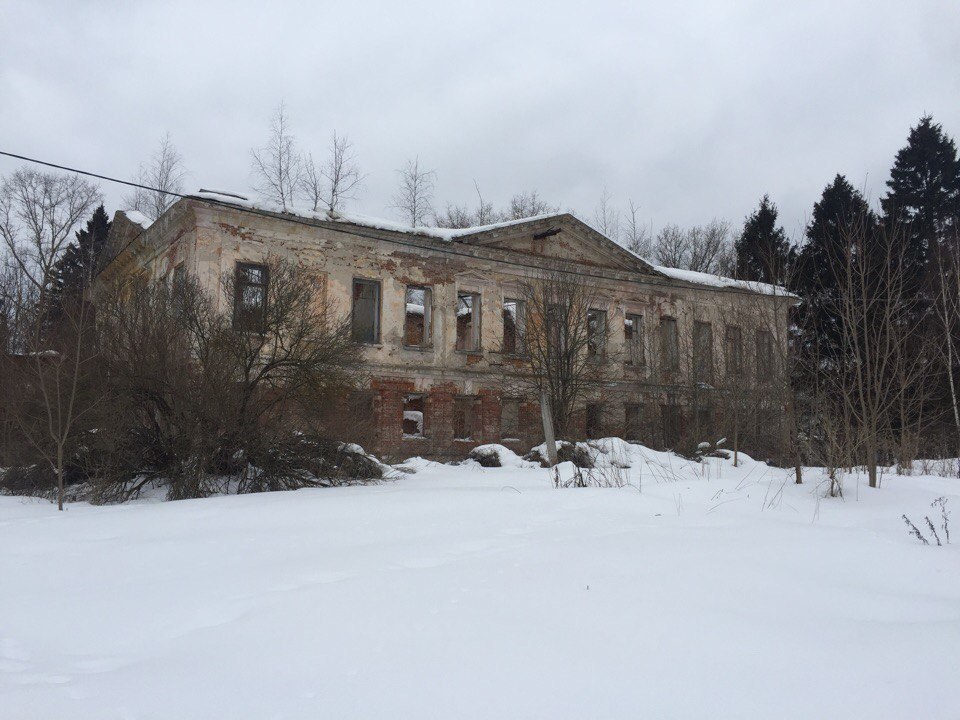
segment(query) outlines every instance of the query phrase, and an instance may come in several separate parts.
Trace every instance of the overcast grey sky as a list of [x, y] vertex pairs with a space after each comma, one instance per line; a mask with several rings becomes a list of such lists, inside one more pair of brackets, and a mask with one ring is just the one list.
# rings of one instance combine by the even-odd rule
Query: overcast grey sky
[[[521, 2], [289, 3], [32, 1], [0, 0], [0, 148], [128, 178], [168, 130], [191, 172], [186, 185], [247, 192], [251, 185], [249, 148], [264, 144], [272, 111], [285, 101], [300, 148], [322, 153], [334, 129], [351, 137], [367, 180], [353, 210], [388, 217], [398, 167], [414, 155], [437, 173], [437, 202], [473, 202], [475, 180], [489, 199], [502, 206], [515, 191], [537, 189], [547, 200], [591, 217], [605, 184], [617, 204], [634, 198], [646, 223], [690, 225], [721, 216], [739, 224], [766, 191], [778, 203], [787, 233], [796, 238], [823, 188], [838, 171], [878, 199], [895, 153], [921, 115], [929, 111], [953, 137], [960, 136], [960, 4], [957, 0], [896, 2]], [[118, 209], [124, 190], [105, 186], [110, 212]], [[0, 174], [16, 166], [0, 157]]]

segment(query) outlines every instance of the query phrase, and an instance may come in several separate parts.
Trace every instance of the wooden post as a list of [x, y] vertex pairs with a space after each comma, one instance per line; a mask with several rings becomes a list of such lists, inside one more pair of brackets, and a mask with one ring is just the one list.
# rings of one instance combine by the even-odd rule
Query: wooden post
[[549, 399], [546, 389], [540, 392], [540, 402], [542, 419], [548, 463], [550, 467], [556, 466], [558, 461], [555, 438]]

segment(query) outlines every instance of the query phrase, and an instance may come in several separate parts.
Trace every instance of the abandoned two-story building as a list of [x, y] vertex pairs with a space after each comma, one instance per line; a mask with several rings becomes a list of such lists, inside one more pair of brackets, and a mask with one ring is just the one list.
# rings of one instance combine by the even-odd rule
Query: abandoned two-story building
[[520, 355], [524, 311], [521, 284], [547, 269], [586, 277], [595, 297], [590, 310], [591, 322], [604, 329], [604, 354], [615, 359], [605, 380], [589, 392], [577, 417], [575, 434], [582, 437], [617, 435], [655, 447], [676, 447], [683, 439], [712, 441], [734, 429], [745, 448], [771, 454], [779, 441], [783, 399], [777, 391], [786, 347], [787, 312], [793, 299], [780, 288], [653, 266], [570, 214], [560, 213], [466, 229], [410, 228], [390, 222], [343, 214], [287, 211], [256, 204], [237, 196], [203, 192], [176, 202], [153, 224], [135, 212], [117, 212], [111, 242], [118, 252], [101, 277], [143, 272], [154, 280], [189, 272], [215, 296], [225, 312], [235, 311], [220, 289], [222, 275], [233, 272], [248, 290], [237, 297], [258, 298], [269, 279], [264, 263], [269, 254], [293, 260], [314, 276], [326, 299], [350, 314], [354, 340], [364, 345], [370, 380], [362, 401], [368, 448], [386, 457], [458, 457], [481, 443], [499, 442], [522, 452], [543, 440], [538, 398], [512, 396], [503, 380], [506, 357]]

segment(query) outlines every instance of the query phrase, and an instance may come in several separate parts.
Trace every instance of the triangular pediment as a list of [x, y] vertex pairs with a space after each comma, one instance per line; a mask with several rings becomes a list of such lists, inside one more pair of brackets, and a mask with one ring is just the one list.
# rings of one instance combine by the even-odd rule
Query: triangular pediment
[[654, 275], [660, 275], [651, 265], [572, 215], [566, 213], [546, 217], [534, 218], [527, 222], [517, 222], [479, 230], [475, 233], [459, 236], [457, 241], [473, 245], [500, 249], [531, 256], [573, 262], [581, 265]]

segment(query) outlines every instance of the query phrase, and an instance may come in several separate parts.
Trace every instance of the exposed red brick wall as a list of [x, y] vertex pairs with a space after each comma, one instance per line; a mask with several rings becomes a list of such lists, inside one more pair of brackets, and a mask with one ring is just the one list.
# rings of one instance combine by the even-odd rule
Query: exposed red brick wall
[[[436, 384], [425, 390], [419, 390], [413, 381], [400, 378], [379, 377], [372, 380], [373, 402], [377, 440], [370, 450], [386, 459], [395, 460], [418, 455], [441, 459], [457, 459], [465, 457], [474, 447], [483, 444], [504, 442], [501, 438], [501, 401], [499, 391], [492, 388], [482, 388], [474, 393], [471, 440], [454, 439], [454, 398], [466, 396], [465, 388], [455, 383]], [[542, 442], [542, 428], [539, 405], [534, 402], [521, 402], [519, 420], [521, 438], [503, 443], [518, 453], [525, 453], [531, 447]], [[425, 438], [403, 438], [402, 427], [404, 396], [412, 393], [424, 394], [425, 400]]]

